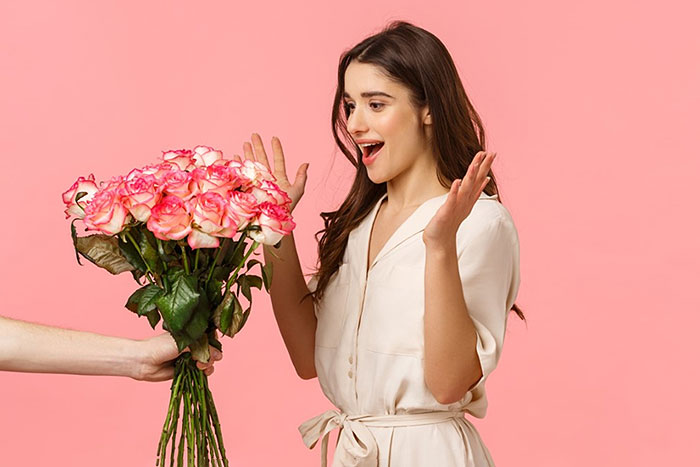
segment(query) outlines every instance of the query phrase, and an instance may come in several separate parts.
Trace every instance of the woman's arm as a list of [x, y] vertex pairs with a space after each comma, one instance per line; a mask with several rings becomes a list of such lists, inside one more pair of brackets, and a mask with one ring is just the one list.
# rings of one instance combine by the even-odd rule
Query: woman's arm
[[[0, 317], [0, 370], [24, 372], [124, 376], [143, 381], [160, 381], [171, 379], [174, 373], [172, 362], [179, 354], [175, 342], [168, 333], [142, 340], [138, 340], [102, 335], [89, 332], [58, 328]], [[213, 361], [221, 359], [221, 353], [211, 346], [212, 359], [206, 364], [198, 363], [198, 367], [205, 370], [206, 375], [213, 373]]]
[[485, 374], [479, 355], [479, 346], [483, 346], [472, 318], [476, 313], [483, 314], [499, 313], [498, 306], [494, 307], [490, 302], [502, 300], [500, 290], [496, 285], [503, 282], [502, 265], [508, 261], [508, 254], [500, 239], [506, 237], [494, 233], [501, 233], [504, 229], [490, 229], [499, 222], [487, 225], [482, 221], [476, 223], [480, 228], [474, 230], [475, 238], [470, 238], [460, 250], [464, 263], [460, 268], [460, 257], [457, 252], [457, 234], [461, 225], [470, 214], [475, 203], [488, 182], [488, 172], [496, 154], [480, 151], [473, 159], [464, 178], [453, 181], [446, 201], [438, 210], [424, 230], [423, 239], [426, 246], [424, 335], [425, 343], [425, 382], [436, 400], [444, 405], [459, 401]]
[[[292, 232], [282, 238], [280, 249], [267, 245], [263, 245], [265, 263], [273, 266], [272, 280], [269, 290], [275, 317], [284, 342], [297, 373], [302, 379], [310, 379], [316, 376], [314, 359], [316, 320], [313, 303], [309, 297], [302, 302], [302, 297], [309, 292], [303, 276], [293, 235]], [[260, 134], [252, 133], [252, 143], [245, 141], [243, 147], [245, 159], [261, 163], [273, 173], [279, 187], [287, 193], [291, 200], [289, 208], [291, 213], [303, 195], [307, 177], [308, 162], [303, 164], [297, 169], [294, 184], [290, 183], [286, 173], [284, 154], [280, 140], [274, 136], [271, 141], [274, 157], [274, 166], [271, 170]], [[242, 161], [238, 156], [234, 155], [235, 160]]]
[[482, 373], [476, 348], [476, 331], [468, 311], [463, 295], [456, 251], [456, 243], [438, 248], [426, 248], [425, 284], [425, 374], [426, 384], [438, 402], [442, 404], [449, 404], [460, 400], [466, 393], [481, 377]]
[[271, 263], [273, 268], [272, 281], [270, 288], [270, 295], [276, 321], [288, 352], [298, 375], [305, 380], [317, 377], [314, 363], [316, 320], [313, 303], [310, 296], [302, 302], [302, 297], [309, 291], [303, 276], [295, 244], [293, 233], [283, 237], [279, 250], [264, 244], [264, 256], [266, 265]]

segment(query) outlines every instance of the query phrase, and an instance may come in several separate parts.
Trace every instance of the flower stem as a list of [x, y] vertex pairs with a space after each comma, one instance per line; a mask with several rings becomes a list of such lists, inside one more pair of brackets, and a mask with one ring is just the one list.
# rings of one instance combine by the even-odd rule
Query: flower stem
[[[174, 467], [176, 457], [178, 467], [183, 467], [185, 448], [187, 452], [186, 467], [206, 466], [228, 467], [221, 430], [212, 395], [208, 385], [207, 376], [198, 368], [190, 353], [186, 352], [180, 355], [175, 361], [175, 373], [171, 387], [171, 396], [168, 411], [159, 444], [156, 466], [165, 467], [168, 449], [170, 453], [170, 466]], [[181, 425], [180, 439], [176, 446], [179, 421]]]
[[[143, 255], [139, 246], [129, 231], [127, 230], [125, 233], [127, 237], [131, 242], [134, 246], [139, 255], [143, 261], [147, 269], [147, 272], [151, 275], [155, 276], [154, 272], [150, 268], [144, 256]], [[155, 283], [149, 274], [145, 274], [146, 277], [151, 284]]]
[[226, 291], [230, 290], [231, 282], [237, 278], [238, 273], [241, 268], [245, 263], [247, 259], [255, 250], [259, 244], [257, 241], [253, 241], [251, 248], [249, 249], [239, 265], [231, 275], [226, 285]]
[[182, 252], [183, 263], [185, 271], [189, 276], [190, 273], [187, 254], [185, 245], [179, 242], [178, 243]]
[[155, 465], [163, 465], [165, 458], [167, 446], [168, 436], [170, 429], [170, 423], [173, 415], [175, 402], [178, 397], [179, 386], [181, 382], [183, 374], [181, 371], [172, 382], [171, 389], [171, 397], [166, 418], [161, 435], [161, 439], [158, 450], [158, 460]]
[[204, 386], [206, 390], [206, 394], [209, 404], [210, 412], [215, 430], [219, 449], [225, 466], [228, 467], [228, 461], [226, 457], [226, 453], [225, 448], [223, 442], [223, 438], [221, 430], [218, 416], [212, 394], [208, 387], [208, 382], [206, 378], [204, 380]]

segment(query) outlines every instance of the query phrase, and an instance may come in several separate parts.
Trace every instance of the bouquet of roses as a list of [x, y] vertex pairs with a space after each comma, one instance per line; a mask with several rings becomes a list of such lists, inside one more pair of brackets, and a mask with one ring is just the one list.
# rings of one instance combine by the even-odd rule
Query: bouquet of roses
[[[159, 162], [97, 184], [93, 175], [79, 178], [63, 195], [66, 218], [75, 217], [71, 223], [71, 235], [79, 264], [80, 255], [113, 274], [129, 271], [140, 286], [127, 300], [126, 308], [140, 316], [145, 316], [153, 329], [162, 320], [162, 327], [172, 335], [180, 351], [190, 348], [176, 359], [169, 406], [158, 448], [156, 465], [164, 465], [169, 442], [171, 467], [176, 457], [180, 467], [187, 452], [187, 465], [210, 465], [212, 458], [220, 465], [228, 465], [216, 409], [205, 374], [196, 367], [196, 361], [209, 361], [209, 345], [221, 350], [217, 330], [231, 338], [244, 326], [252, 306], [251, 287], [268, 290], [273, 271], [256, 259], [247, 260], [260, 244], [275, 245], [295, 227], [289, 208], [292, 199], [275, 183], [276, 179], [263, 164], [249, 160], [224, 160], [222, 152], [206, 146], [198, 146], [191, 150], [164, 151]], [[98, 232], [84, 237], [77, 236], [75, 223], [81, 219], [87, 231]], [[249, 272], [259, 263], [262, 278]], [[245, 310], [241, 293], [247, 301]], [[177, 442], [178, 426], [181, 438]]]

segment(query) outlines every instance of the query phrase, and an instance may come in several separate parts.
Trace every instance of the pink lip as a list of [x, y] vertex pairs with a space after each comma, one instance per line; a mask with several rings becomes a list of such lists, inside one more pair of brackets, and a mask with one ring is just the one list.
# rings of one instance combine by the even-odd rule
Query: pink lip
[[372, 164], [384, 148], [386, 146], [382, 146], [379, 150], [370, 157], [363, 156], [362, 158], [363, 162], [366, 166]]

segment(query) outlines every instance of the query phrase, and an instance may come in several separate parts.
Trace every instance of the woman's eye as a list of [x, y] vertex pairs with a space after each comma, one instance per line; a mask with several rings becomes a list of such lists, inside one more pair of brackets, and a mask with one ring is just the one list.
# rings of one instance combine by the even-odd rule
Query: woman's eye
[[345, 103], [344, 106], [345, 112], [348, 113], [353, 109], [352, 104]]
[[381, 103], [373, 102], [375, 103], [370, 103], [370, 106], [375, 105], [380, 107], [374, 107], [375, 110], [381, 109], [385, 104]]

